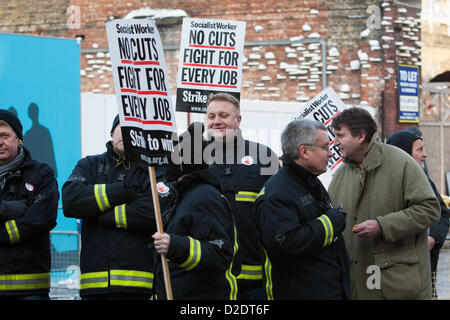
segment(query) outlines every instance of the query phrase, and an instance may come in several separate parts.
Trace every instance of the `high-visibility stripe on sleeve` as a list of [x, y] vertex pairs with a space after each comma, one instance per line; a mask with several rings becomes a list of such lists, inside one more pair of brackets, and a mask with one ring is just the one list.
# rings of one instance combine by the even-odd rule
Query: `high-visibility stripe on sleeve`
[[183, 268], [188, 271], [193, 269], [194, 268], [199, 264], [201, 256], [201, 246], [200, 241], [194, 239], [188, 236], [189, 240], [189, 256], [186, 261], [179, 265], [182, 269]]
[[80, 277], [80, 290], [90, 289], [107, 288], [110, 286], [121, 287], [134, 288], [153, 289], [153, 281], [154, 277], [153, 273], [144, 271], [134, 270], [129, 270], [111, 269], [113, 270], [106, 271], [83, 273]]
[[235, 196], [235, 201], [239, 201], [254, 202], [259, 194], [260, 193], [255, 192], [243, 191], [238, 191]]
[[50, 273], [36, 273], [34, 274], [4, 274], [0, 275], [0, 291], [25, 290], [33, 290], [37, 289], [50, 288]]
[[96, 288], [107, 288], [109, 284], [108, 271], [104, 271], [100, 272], [95, 272], [85, 273], [81, 274], [80, 279], [80, 290]]
[[143, 288], [152, 289], [153, 287], [153, 280], [154, 276], [153, 273], [141, 271], [127, 270], [110, 270], [110, 286], [135, 287], [139, 287]]
[[267, 253], [265, 249], [262, 250], [264, 250], [265, 258], [264, 270], [265, 274], [265, 286], [268, 300], [274, 300], [273, 291], [272, 272], [272, 266], [269, 258]]
[[237, 230], [234, 226], [234, 238], [233, 253], [233, 257], [230, 266], [227, 271], [226, 270], [225, 276], [228, 281], [230, 285], [230, 300], [237, 300], [237, 293], [238, 291], [237, 280], [236, 276], [232, 273], [234, 259], [238, 250], [237, 234]]
[[20, 235], [15, 220], [10, 220], [5, 223], [5, 226], [8, 233], [9, 239], [11, 244], [14, 244], [20, 242]]
[[126, 209], [125, 204], [123, 204], [121, 205], [115, 206], [114, 209], [116, 226], [118, 228], [128, 229], [127, 228]]
[[94, 187], [94, 194], [99, 208], [102, 213], [110, 208], [110, 204], [108, 198], [106, 194], [106, 185], [104, 184], [95, 184]]
[[265, 193], [265, 188], [264, 186], [258, 194], [256, 198], [257, 198], [264, 195]]
[[328, 216], [325, 215], [321, 215], [321, 216], [317, 218], [322, 224], [324, 228], [325, 232], [325, 237], [324, 241], [323, 246], [324, 247], [331, 244], [333, 241], [334, 237], [334, 233], [332, 224]]
[[238, 279], [253, 280], [261, 280], [263, 277], [263, 267], [260, 265], [242, 265], [241, 268], [241, 272], [239, 276], [238, 275]]

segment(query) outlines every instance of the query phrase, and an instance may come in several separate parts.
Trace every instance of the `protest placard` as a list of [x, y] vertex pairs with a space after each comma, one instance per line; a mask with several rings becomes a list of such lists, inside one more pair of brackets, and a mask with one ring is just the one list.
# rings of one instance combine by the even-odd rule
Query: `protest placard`
[[331, 124], [333, 120], [340, 112], [346, 108], [346, 106], [336, 93], [331, 87], [328, 87], [312, 99], [306, 103], [305, 107], [300, 110], [298, 118], [304, 118], [318, 121], [324, 124], [327, 129], [327, 134], [330, 139], [330, 149], [332, 156], [329, 160], [327, 172], [320, 175], [319, 178], [326, 187], [328, 186], [333, 175], [342, 163], [342, 159], [339, 148], [335, 144], [335, 136]]
[[176, 132], [175, 113], [171, 102], [167, 69], [161, 39], [154, 21], [150, 19], [118, 19], [107, 21], [106, 26], [119, 114], [125, 151], [128, 160], [143, 160], [150, 166], [167, 165], [170, 160], [170, 155], [173, 150], [173, 143], [176, 139]]
[[[157, 230], [160, 234], [164, 233], [157, 189], [155, 166], [162, 165], [168, 165], [171, 160], [171, 154], [174, 149], [174, 143], [177, 139], [176, 134], [175, 113], [172, 106], [170, 95], [166, 64], [161, 39], [154, 21], [150, 19], [118, 19], [107, 21], [106, 27], [118, 107], [122, 136], [127, 160], [144, 161], [149, 165], [149, 173]], [[172, 300], [173, 296], [167, 259], [162, 254], [161, 256], [167, 299]]]
[[210, 93], [226, 92], [233, 95], [239, 100], [240, 96], [242, 79], [242, 65], [246, 23], [241, 21], [184, 18], [183, 21], [178, 74], [177, 88], [176, 111], [206, 113], [206, 103]]

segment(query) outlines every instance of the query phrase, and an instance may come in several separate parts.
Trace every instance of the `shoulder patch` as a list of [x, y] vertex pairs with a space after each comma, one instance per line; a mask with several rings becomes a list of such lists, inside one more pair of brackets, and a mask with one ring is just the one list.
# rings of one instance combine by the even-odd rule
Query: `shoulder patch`
[[241, 159], [241, 163], [245, 165], [251, 165], [254, 163], [254, 159], [251, 156], [247, 155], [249, 156], [245, 156]]
[[31, 192], [32, 191], [34, 190], [34, 185], [27, 182], [25, 184], [26, 189]]
[[156, 186], [157, 188], [158, 193], [160, 194], [164, 194], [168, 193], [170, 189], [169, 188], [164, 182], [158, 182]]

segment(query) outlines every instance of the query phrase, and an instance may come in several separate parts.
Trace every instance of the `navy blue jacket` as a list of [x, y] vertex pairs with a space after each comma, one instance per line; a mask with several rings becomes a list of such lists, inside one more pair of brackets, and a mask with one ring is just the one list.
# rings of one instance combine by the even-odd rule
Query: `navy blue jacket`
[[[278, 170], [279, 166], [278, 157], [271, 149], [264, 145], [258, 143], [243, 139], [240, 130], [237, 135], [232, 143], [224, 144], [218, 141], [212, 141], [210, 145], [215, 144], [213, 156], [214, 156], [210, 169], [220, 181], [222, 189], [222, 193], [226, 196], [231, 206], [239, 236], [240, 254], [242, 262], [242, 270], [238, 278], [239, 285], [263, 285], [263, 269], [262, 271], [263, 257], [262, 252], [256, 228], [252, 214], [255, 200], [264, 183]], [[218, 153], [222, 151], [221, 155]]]
[[[51, 254], [49, 233], [56, 225], [56, 221], [59, 195], [57, 182], [53, 171], [47, 164], [32, 159], [28, 150], [24, 147], [25, 159], [16, 172], [6, 177], [0, 196], [2, 203], [0, 217], [0, 295], [24, 295], [49, 293], [50, 285]], [[26, 210], [19, 215], [15, 216], [11, 201], [22, 201], [26, 206]]]
[[[237, 291], [237, 282], [236, 278], [240, 271], [240, 263], [237, 257], [238, 248], [236, 231], [232, 214], [226, 198], [221, 195], [217, 178], [207, 170], [192, 171], [180, 181], [171, 186], [174, 200], [173, 206], [163, 214], [164, 230], [171, 237], [169, 249], [167, 256], [174, 299], [192, 299], [196, 300], [213, 299], [225, 300], [236, 299]], [[156, 292], [158, 300], [166, 298], [161, 260], [159, 256], [155, 261]]]
[[[99, 155], [89, 156], [80, 160], [64, 185], [62, 191], [64, 216], [82, 219], [81, 234], [82, 245], [80, 263], [81, 270], [80, 295], [102, 294], [128, 292], [139, 293], [150, 296], [153, 294], [153, 252], [149, 251], [148, 246], [153, 241], [151, 237], [156, 231], [153, 203], [149, 182], [148, 168], [145, 164], [136, 162], [128, 162], [121, 160], [112, 148], [111, 142], [107, 142], [107, 152]], [[157, 169], [157, 179], [163, 174]], [[126, 186], [125, 181], [129, 181]]]
[[429, 228], [429, 235], [433, 237], [436, 241], [435, 245], [430, 252], [431, 272], [437, 272], [437, 268], [440, 250], [445, 242], [448, 232], [450, 224], [450, 214], [446, 205], [432, 180], [428, 176], [428, 179], [436, 196], [440, 203], [441, 217], [439, 223]]
[[345, 227], [345, 216], [340, 210], [332, 208], [328, 194], [318, 178], [286, 157], [283, 157], [283, 166], [278, 173], [267, 181], [256, 201], [255, 208], [255, 218], [259, 228], [259, 232], [266, 255], [265, 269], [267, 294], [269, 299], [346, 299], [349, 294], [349, 261], [342, 232]]

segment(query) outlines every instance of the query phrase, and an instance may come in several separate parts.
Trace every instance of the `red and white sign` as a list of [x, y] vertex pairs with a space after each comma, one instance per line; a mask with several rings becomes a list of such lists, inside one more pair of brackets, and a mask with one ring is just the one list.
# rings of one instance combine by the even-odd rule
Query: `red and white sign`
[[332, 156], [329, 160], [328, 167], [328, 171], [319, 176], [320, 179], [325, 186], [328, 186], [333, 175], [342, 163], [342, 159], [339, 148], [335, 144], [335, 136], [331, 124], [333, 120], [340, 112], [346, 108], [346, 106], [336, 93], [330, 86], [325, 89], [307, 103], [305, 107], [301, 110], [300, 110], [298, 118], [305, 118], [318, 121], [326, 125], [328, 137], [330, 138], [330, 151], [332, 152]]
[[151, 165], [168, 165], [170, 158], [170, 154], [173, 150], [173, 143], [176, 139], [175, 113], [171, 102], [167, 69], [161, 39], [155, 23], [150, 19], [117, 19], [106, 22], [106, 28], [117, 99], [120, 122], [127, 159], [134, 160], [142, 160]]
[[220, 92], [230, 93], [240, 100], [243, 64], [242, 66], [246, 22], [240, 21], [184, 18], [183, 22], [178, 73], [176, 111], [206, 113], [206, 104], [209, 94]]

